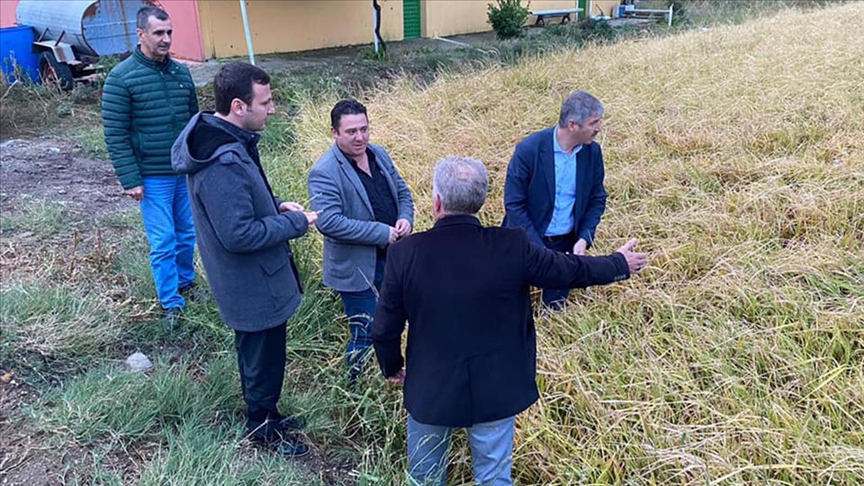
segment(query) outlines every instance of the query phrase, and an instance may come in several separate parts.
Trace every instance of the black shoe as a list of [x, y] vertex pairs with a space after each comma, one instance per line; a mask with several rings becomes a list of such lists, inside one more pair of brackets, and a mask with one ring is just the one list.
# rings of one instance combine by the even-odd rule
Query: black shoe
[[161, 320], [162, 326], [164, 331], [169, 333], [174, 332], [179, 330], [181, 326], [181, 321], [183, 309], [178, 307], [164, 309]]
[[252, 442], [271, 450], [287, 458], [298, 458], [307, 455], [310, 451], [310, 447], [295, 434], [287, 433], [277, 433], [270, 437], [251, 436]]
[[183, 287], [178, 289], [178, 291], [187, 301], [196, 302], [205, 302], [210, 299], [208, 293], [203, 290], [194, 282], [193, 282]]
[[308, 455], [310, 451], [310, 447], [297, 436], [293, 434], [283, 434], [283, 437], [279, 440], [273, 442], [269, 445], [272, 447], [273, 451], [287, 458], [299, 458]]
[[278, 424], [279, 429], [285, 432], [296, 431], [300, 431], [305, 429], [307, 425], [306, 421], [303, 417], [299, 416], [287, 416], [280, 420]]

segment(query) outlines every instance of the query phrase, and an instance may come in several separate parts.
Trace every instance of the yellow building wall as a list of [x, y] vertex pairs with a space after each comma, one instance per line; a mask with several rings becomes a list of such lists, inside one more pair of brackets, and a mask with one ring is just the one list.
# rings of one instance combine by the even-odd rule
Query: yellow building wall
[[[263, 0], [246, 0], [254, 52], [258, 54], [299, 51], [331, 47], [373, 43], [373, 14], [371, 1], [353, 0], [297, 0], [285, 1]], [[242, 56], [248, 54], [239, 3], [235, 0], [204, 0], [198, 2], [206, 58]], [[382, 21], [381, 34], [385, 41], [403, 40], [403, 17], [402, 0], [380, 0]]]
[[[487, 5], [495, 0], [423, 0], [421, 7], [423, 18], [422, 37], [443, 37], [460, 34], [489, 31], [491, 27], [487, 22]], [[577, 4], [576, 0], [532, 0], [529, 6], [529, 10], [542, 10], [575, 8]], [[529, 23], [534, 23], [534, 16], [528, 18]], [[523, 5], [528, 3], [523, 1]]]
[[[299, 51], [349, 45], [373, 43], [373, 26], [371, 0], [246, 0], [252, 36], [253, 47], [256, 54]], [[237, 0], [198, 0], [198, 6], [206, 58], [245, 56], [247, 52], [240, 8]], [[492, 30], [487, 22], [487, 5], [495, 0], [421, 0], [422, 37], [447, 36]], [[381, 34], [385, 41], [403, 40], [403, 0], [379, 0], [382, 10]], [[530, 10], [542, 10], [575, 8], [577, 0], [532, 0]], [[593, 0], [590, 15], [608, 15], [619, 4], [620, 0]], [[529, 25], [534, 22], [534, 16], [528, 18]], [[555, 23], [558, 19], [548, 19], [548, 23]]]

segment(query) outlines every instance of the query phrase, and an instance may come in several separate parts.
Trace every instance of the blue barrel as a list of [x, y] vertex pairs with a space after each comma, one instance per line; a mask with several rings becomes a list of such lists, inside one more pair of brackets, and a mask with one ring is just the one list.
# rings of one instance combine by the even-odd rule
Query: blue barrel
[[32, 28], [26, 25], [12, 27], [0, 28], [0, 65], [0, 69], [5, 77], [11, 82], [15, 80], [15, 65], [19, 66], [32, 81], [39, 82], [40, 78], [38, 72], [38, 55], [34, 53], [32, 45], [35, 40], [35, 34]]

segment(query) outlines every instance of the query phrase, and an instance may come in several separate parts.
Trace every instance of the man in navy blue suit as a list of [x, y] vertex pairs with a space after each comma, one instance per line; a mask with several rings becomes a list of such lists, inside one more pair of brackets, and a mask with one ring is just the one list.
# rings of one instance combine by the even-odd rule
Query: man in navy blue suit
[[[601, 129], [602, 103], [588, 92], [574, 91], [562, 104], [557, 126], [534, 133], [518, 144], [509, 164], [505, 182], [504, 199], [506, 214], [502, 226], [525, 228], [532, 243], [561, 252], [583, 255], [592, 245], [597, 227], [605, 210], [607, 195], [604, 186], [604, 169], [601, 147], [594, 139]], [[557, 310], [561, 308], [569, 295], [569, 289], [556, 289], [544, 288], [542, 299], [544, 306]]]

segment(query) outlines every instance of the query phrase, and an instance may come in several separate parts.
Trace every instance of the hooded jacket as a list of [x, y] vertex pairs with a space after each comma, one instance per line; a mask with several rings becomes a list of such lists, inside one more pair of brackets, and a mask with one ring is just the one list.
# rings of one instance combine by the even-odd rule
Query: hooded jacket
[[172, 164], [175, 171], [187, 174], [188, 186], [199, 249], [213, 295], [223, 319], [229, 327], [238, 331], [255, 332], [273, 328], [287, 321], [299, 305], [302, 291], [288, 240], [303, 236], [308, 230], [308, 221], [302, 212], [280, 213], [278, 209], [281, 200], [275, 197], [261, 167], [257, 147], [260, 136], [216, 117], [211, 113], [201, 113], [191, 119], [172, 148]]

